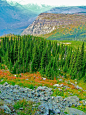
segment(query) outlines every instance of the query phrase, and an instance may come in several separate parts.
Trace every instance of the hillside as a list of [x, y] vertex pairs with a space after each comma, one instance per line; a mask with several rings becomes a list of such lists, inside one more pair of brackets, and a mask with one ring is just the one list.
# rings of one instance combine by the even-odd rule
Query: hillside
[[66, 39], [67, 40], [71, 38], [76, 39], [82, 39], [86, 38], [86, 17], [85, 15], [75, 14], [59, 14], [45, 13], [41, 13], [31, 25], [22, 32], [22, 35], [26, 34], [25, 35], [29, 34], [31, 35], [40, 36], [50, 39], [62, 40]]
[[13, 115], [11, 114], [18, 115], [16, 114], [23, 115], [27, 114], [36, 115], [43, 115], [43, 114], [47, 115], [51, 114], [55, 115], [59, 114], [60, 115], [72, 114], [72, 115], [76, 113], [79, 115], [85, 115], [86, 109], [86, 86], [85, 88], [86, 82], [86, 43], [77, 41], [77, 42], [66, 42], [62, 44], [62, 42], [55, 40], [47, 40], [43, 38], [27, 35], [29, 36], [23, 35], [25, 36], [14, 35], [8, 34], [10, 35], [3, 36], [0, 40], [0, 115]]
[[0, 36], [6, 34], [13, 33], [11, 34], [15, 33], [13, 34], [19, 34], [34, 21], [39, 14], [52, 8], [52, 6], [43, 5], [39, 6], [36, 4], [32, 4], [22, 5], [16, 2], [15, 5], [13, 2], [9, 3], [5, 0], [0, 0]]
[[73, 43], [70, 45], [66, 45], [69, 43], [60, 43], [57, 41], [52, 41], [44, 39], [45, 38], [36, 37], [28, 35], [29, 36], [8, 36], [1, 39], [0, 48], [0, 68], [2, 68], [2, 64], [4, 64], [7, 66], [11, 73], [15, 74], [18, 73], [33, 72], [40, 71], [40, 73], [50, 79], [54, 79], [54, 76], [55, 78], [57, 74], [64, 74], [66, 77], [67, 73], [73, 79], [77, 78], [78, 79], [84, 79], [84, 81], [86, 81], [85, 76], [86, 78], [85, 72], [86, 74], [86, 43], [81, 42], [83, 43], [76, 42], [75, 45], [80, 44], [79, 46], [75, 47], [76, 46], [72, 47]]

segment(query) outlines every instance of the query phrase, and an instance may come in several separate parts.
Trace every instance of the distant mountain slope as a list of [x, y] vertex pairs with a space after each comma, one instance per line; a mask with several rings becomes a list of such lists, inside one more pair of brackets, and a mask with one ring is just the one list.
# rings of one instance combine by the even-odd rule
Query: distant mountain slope
[[78, 14], [82, 14], [82, 13], [86, 15], [86, 6], [72, 6], [70, 7], [58, 7], [52, 8], [52, 9], [45, 12], [46, 13], [56, 13], [59, 14], [57, 13], [70, 14], [74, 14], [74, 13]]
[[17, 3], [15, 3], [15, 4], [11, 2], [12, 3], [7, 3], [7, 1], [5, 0], [1, 1], [3, 0], [0, 0], [0, 35], [6, 34], [10, 33], [19, 34], [27, 27], [33, 22], [40, 13], [48, 10], [52, 8], [51, 6], [47, 6], [43, 5], [39, 6], [37, 4], [33, 4], [21, 5]]
[[85, 15], [71, 14], [59, 14], [45, 13], [41, 13], [31, 25], [22, 32], [22, 35], [27, 34], [35, 35], [44, 37], [50, 39], [66, 39], [75, 38], [73, 39], [85, 38], [86, 36], [86, 17]]

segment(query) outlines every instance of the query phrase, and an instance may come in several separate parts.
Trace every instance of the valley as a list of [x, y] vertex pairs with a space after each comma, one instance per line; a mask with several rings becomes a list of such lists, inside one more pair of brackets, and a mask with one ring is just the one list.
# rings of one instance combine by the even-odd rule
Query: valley
[[61, 6], [59, 7], [51, 5], [40, 4], [28, 2], [27, 4], [21, 4], [21, 2], [25, 2], [27, 1], [0, 0], [0, 115], [77, 115], [86, 115], [86, 6]]

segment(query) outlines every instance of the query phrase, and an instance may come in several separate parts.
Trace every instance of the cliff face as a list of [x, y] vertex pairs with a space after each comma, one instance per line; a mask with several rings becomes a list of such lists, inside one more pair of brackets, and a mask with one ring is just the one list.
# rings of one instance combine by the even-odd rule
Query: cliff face
[[75, 25], [82, 24], [84, 21], [85, 23], [86, 17], [86, 16], [82, 15], [74, 14], [59, 14], [45, 13], [41, 13], [32, 24], [25, 29], [22, 33], [23, 36], [24, 34], [27, 35], [27, 34], [34, 35], [41, 35], [48, 34], [55, 30], [56, 30], [61, 27], [63, 28], [68, 27], [71, 25]]

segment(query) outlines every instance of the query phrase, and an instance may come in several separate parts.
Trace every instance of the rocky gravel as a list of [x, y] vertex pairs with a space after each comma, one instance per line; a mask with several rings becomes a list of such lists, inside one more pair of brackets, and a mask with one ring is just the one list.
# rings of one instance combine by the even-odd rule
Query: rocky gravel
[[[66, 115], [65, 111], [66, 113], [67, 111], [67, 115], [86, 115], [85, 113], [79, 110], [72, 108], [70, 107], [73, 105], [77, 106], [80, 105], [79, 100], [80, 99], [76, 96], [71, 96], [63, 99], [62, 97], [57, 95], [55, 98], [55, 96], [51, 96], [53, 92], [52, 93], [52, 88], [49, 88], [45, 86], [40, 86], [36, 89], [32, 89], [34, 90], [28, 88], [24, 88], [17, 85], [14, 86], [10, 85], [6, 82], [2, 85], [0, 83], [0, 101], [3, 101], [4, 102], [3, 105], [0, 105], [0, 108], [5, 110], [5, 112], [11, 114], [11, 115], [15, 115], [16, 114], [12, 112], [14, 111], [10, 111], [12, 110], [7, 106], [9, 104], [14, 105], [15, 102], [19, 100], [26, 99], [28, 101], [33, 101], [37, 103], [39, 102], [41, 103], [38, 108], [40, 110], [38, 111], [37, 111], [36, 115]], [[84, 104], [86, 104], [85, 102], [86, 102], [84, 99]]]

